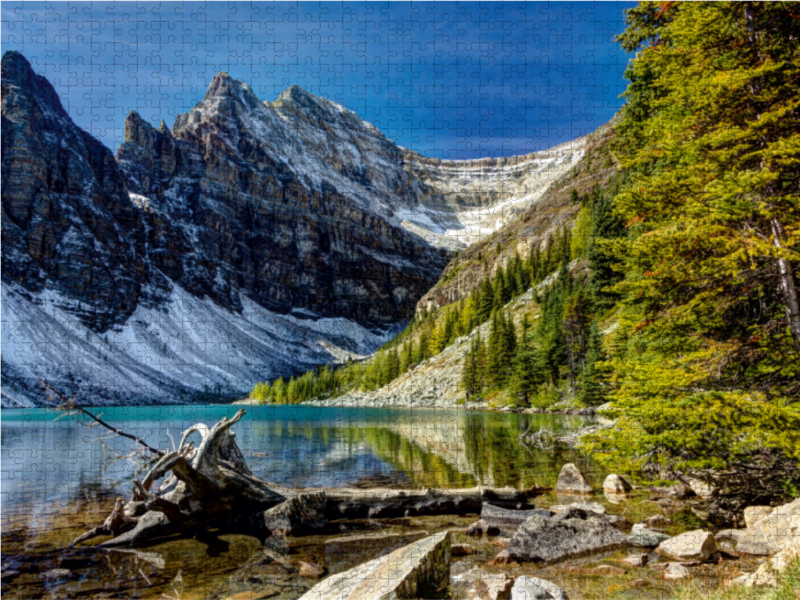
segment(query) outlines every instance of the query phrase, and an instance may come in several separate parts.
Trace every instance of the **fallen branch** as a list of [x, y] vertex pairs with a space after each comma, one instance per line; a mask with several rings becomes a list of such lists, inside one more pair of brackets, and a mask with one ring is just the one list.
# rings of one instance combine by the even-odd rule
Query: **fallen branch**
[[87, 416], [102, 426], [118, 435], [132, 440], [150, 452], [159, 455], [165, 455], [164, 451], [151, 447], [139, 438], [112, 426], [90, 412], [75, 402], [75, 398], [66, 398], [41, 379], [40, 383], [45, 389], [51, 398], [58, 398], [62, 402], [56, 406], [58, 409], [68, 411], [77, 411]]

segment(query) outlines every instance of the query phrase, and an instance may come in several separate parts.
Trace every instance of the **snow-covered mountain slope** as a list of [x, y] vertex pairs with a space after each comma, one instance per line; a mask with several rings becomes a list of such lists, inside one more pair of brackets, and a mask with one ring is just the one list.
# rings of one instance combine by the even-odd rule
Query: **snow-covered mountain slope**
[[173, 285], [166, 301], [157, 308], [139, 306], [123, 325], [98, 334], [74, 316], [76, 303], [49, 287], [34, 295], [12, 283], [2, 285], [3, 408], [42, 405], [45, 381], [65, 395], [78, 394], [83, 402], [106, 405], [132, 405], [158, 403], [184, 403], [189, 399], [214, 401], [248, 393], [255, 381], [277, 377], [321, 364], [362, 357], [387, 340], [391, 332], [379, 335], [345, 318], [309, 319], [297, 314], [277, 315], [242, 296], [242, 311], [237, 314], [207, 298], [198, 298]]
[[549, 188], [573, 168], [585, 154], [586, 136], [548, 150], [510, 158], [457, 161], [431, 160], [406, 151], [406, 168], [418, 180], [422, 193], [415, 208], [407, 212], [402, 209], [397, 211], [405, 227], [443, 246], [455, 246], [462, 248], [474, 243], [499, 230], [525, 210], [535, 205]]
[[247, 85], [221, 73], [213, 78], [205, 96], [189, 113], [178, 116], [171, 131], [164, 123], [156, 129], [132, 112], [125, 122], [125, 140], [115, 156], [72, 123], [52, 86], [17, 52], [3, 56], [2, 256], [3, 260], [3, 404], [44, 402], [40, 379], [85, 403], [183, 402], [212, 393], [230, 396], [250, 389], [253, 383], [373, 351], [413, 315], [418, 300], [436, 283], [454, 250], [500, 227], [522, 207], [537, 203], [543, 191], [583, 155], [583, 141], [522, 157], [458, 162], [432, 160], [399, 147], [351, 111], [292, 86], [272, 102], [262, 102]]

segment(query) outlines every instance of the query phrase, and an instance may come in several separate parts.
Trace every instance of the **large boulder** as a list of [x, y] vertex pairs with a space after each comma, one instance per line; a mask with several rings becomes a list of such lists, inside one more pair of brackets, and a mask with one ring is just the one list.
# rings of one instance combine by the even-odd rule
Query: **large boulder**
[[511, 600], [569, 600], [566, 592], [551, 582], [535, 577], [522, 576], [517, 578], [511, 590]]
[[549, 519], [536, 515], [529, 518], [517, 531], [510, 541], [508, 551], [510, 559], [520, 561], [533, 561], [550, 563], [568, 558], [626, 546], [626, 536], [610, 525], [602, 515], [574, 507], [569, 508]]
[[769, 515], [764, 516], [751, 526], [739, 532], [735, 549], [739, 554], [760, 555], [764, 556], [775, 554], [787, 548], [795, 539], [800, 538], [800, 498], [791, 503], [775, 508]]
[[450, 560], [450, 539], [447, 531], [429, 537], [326, 579], [315, 586], [300, 598], [304, 600], [388, 600], [414, 598], [432, 598], [439, 597], [449, 584]]
[[736, 549], [741, 533], [745, 530], [727, 529], [718, 531], [715, 535], [718, 548], [721, 552], [728, 555], [737, 557], [742, 554]]
[[632, 486], [623, 478], [616, 474], [609, 474], [603, 482], [603, 492], [605, 493], [621, 495], [622, 494], [626, 494], [632, 491]]
[[800, 538], [795, 538], [785, 549], [780, 551], [768, 561], [760, 566], [755, 573], [744, 575], [729, 582], [733, 585], [750, 587], [755, 585], [762, 586], [760, 585], [778, 586], [778, 577], [793, 561], [800, 560]]
[[767, 506], [751, 506], [744, 509], [744, 514], [743, 514], [746, 527], [750, 527], [754, 525], [762, 518], [768, 515], [773, 511], [773, 507]]
[[555, 492], [569, 494], [589, 494], [593, 493], [593, 489], [579, 469], [572, 463], [567, 463], [561, 469], [555, 489]]
[[325, 514], [327, 501], [324, 491], [312, 493], [300, 494], [266, 511], [260, 516], [258, 525], [264, 527], [270, 534], [282, 537], [304, 535], [319, 533], [325, 530], [329, 522]]
[[715, 489], [713, 485], [707, 481], [700, 479], [686, 476], [684, 478], [686, 483], [692, 491], [698, 496], [702, 498], [710, 498], [713, 494]]
[[717, 545], [713, 534], [703, 530], [696, 530], [681, 534], [660, 543], [657, 549], [658, 553], [667, 558], [680, 561], [708, 560], [711, 555], [717, 551]]

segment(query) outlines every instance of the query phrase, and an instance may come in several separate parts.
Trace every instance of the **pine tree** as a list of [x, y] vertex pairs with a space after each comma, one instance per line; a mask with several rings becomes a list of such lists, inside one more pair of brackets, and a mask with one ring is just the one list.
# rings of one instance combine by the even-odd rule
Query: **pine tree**
[[619, 299], [619, 294], [612, 289], [613, 285], [622, 280], [623, 273], [615, 270], [615, 265], [620, 262], [614, 251], [614, 240], [621, 238], [626, 234], [622, 221], [614, 211], [612, 200], [609, 194], [599, 194], [593, 204], [591, 234], [587, 246], [587, 255], [589, 262], [590, 275], [589, 284], [595, 306], [602, 311], [614, 305]]
[[504, 381], [503, 340], [502, 323], [500, 317], [500, 311], [494, 311], [492, 315], [492, 325], [488, 343], [486, 369], [486, 382], [489, 388], [497, 388], [501, 387]]
[[506, 303], [507, 288], [505, 278], [505, 273], [501, 264], [498, 268], [492, 284], [494, 291], [493, 305], [495, 309], [502, 308]]
[[466, 399], [470, 400], [481, 391], [480, 356], [480, 337], [476, 335], [476, 338], [471, 342], [470, 347], [464, 359], [461, 381], [461, 388], [465, 391]]
[[543, 382], [543, 378], [538, 364], [536, 347], [529, 337], [525, 337], [518, 345], [513, 361], [513, 369], [510, 384], [511, 391], [517, 396], [519, 402], [523, 405], [528, 405], [530, 397]]
[[606, 400], [605, 394], [607, 387], [607, 372], [600, 366], [600, 362], [606, 360], [602, 345], [602, 342], [597, 322], [593, 321], [591, 325], [587, 345], [585, 367], [580, 379], [578, 394], [579, 401], [585, 405], [592, 406], [603, 404]]
[[421, 334], [418, 348], [413, 363], [418, 364], [424, 361], [428, 358], [428, 354], [429, 338], [428, 334], [427, 329], [424, 329]]
[[569, 371], [570, 384], [574, 390], [586, 349], [586, 339], [588, 319], [588, 308], [582, 287], [569, 299], [566, 305], [563, 320], [564, 339], [567, 364]]
[[480, 302], [478, 308], [478, 323], [484, 323], [491, 317], [492, 311], [494, 308], [494, 291], [491, 280], [486, 276], [481, 282], [480, 287]]
[[410, 367], [414, 362], [414, 344], [413, 339], [409, 339], [404, 345], [401, 356], [400, 365], [400, 372], [405, 373]]
[[396, 348], [392, 348], [387, 354], [386, 363], [386, 383], [389, 383], [398, 377], [400, 373], [400, 361]]

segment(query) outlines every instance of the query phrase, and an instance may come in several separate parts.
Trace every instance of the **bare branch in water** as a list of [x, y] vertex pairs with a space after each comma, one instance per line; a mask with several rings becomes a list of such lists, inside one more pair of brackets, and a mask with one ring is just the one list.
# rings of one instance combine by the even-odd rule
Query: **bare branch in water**
[[151, 447], [139, 438], [114, 427], [77, 404], [74, 397], [68, 399], [59, 393], [43, 380], [39, 382], [45, 389], [48, 394], [48, 401], [52, 404], [56, 404], [53, 399], [58, 399], [60, 403], [55, 407], [60, 410], [72, 412], [76, 411], [85, 415], [107, 429], [118, 435], [132, 440], [150, 452], [163, 457], [167, 452]]

